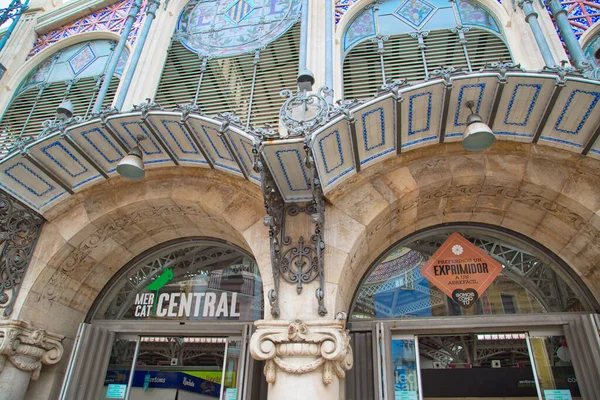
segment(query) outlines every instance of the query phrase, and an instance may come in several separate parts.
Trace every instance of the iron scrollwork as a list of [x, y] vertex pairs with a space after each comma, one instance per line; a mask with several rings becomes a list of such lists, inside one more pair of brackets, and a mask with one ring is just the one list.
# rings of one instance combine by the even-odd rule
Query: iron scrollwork
[[24, 276], [31, 259], [43, 222], [42, 218], [20, 204], [4, 192], [0, 191], [0, 308], [4, 309], [3, 316], [10, 316]]
[[314, 129], [327, 120], [329, 113], [329, 104], [325, 98], [332, 93], [330, 88], [325, 87], [321, 87], [317, 93], [309, 94], [306, 91], [300, 90], [295, 94], [290, 90], [286, 89], [281, 91], [280, 95], [284, 98], [288, 98], [284, 103], [280, 110], [280, 118], [282, 122], [288, 130], [288, 136], [301, 136]]
[[[295, 285], [298, 294], [302, 293], [303, 285], [319, 279], [319, 286], [315, 294], [319, 303], [318, 312], [322, 317], [328, 313], [324, 303], [324, 254], [325, 244], [323, 236], [324, 212], [325, 208], [324, 197], [317, 174], [309, 143], [306, 141], [305, 148], [307, 155], [305, 162], [311, 173], [311, 188], [313, 192], [313, 201], [306, 205], [286, 204], [269, 170], [265, 166], [258, 145], [254, 150], [254, 169], [261, 174], [262, 182], [262, 187], [267, 215], [264, 219], [264, 224], [269, 227], [271, 258], [274, 282], [274, 288], [269, 291], [268, 296], [271, 307], [271, 314], [276, 318], [280, 317], [279, 296], [280, 279]], [[287, 218], [296, 216], [302, 213], [310, 215], [314, 228], [314, 232], [308, 242], [301, 235], [296, 242], [285, 231]]]

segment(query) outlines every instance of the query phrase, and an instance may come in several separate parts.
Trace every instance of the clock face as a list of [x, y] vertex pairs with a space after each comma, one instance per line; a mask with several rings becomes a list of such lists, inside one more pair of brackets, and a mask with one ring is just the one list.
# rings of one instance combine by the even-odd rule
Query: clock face
[[220, 57], [227, 57], [250, 52], [265, 46], [285, 32], [300, 18], [301, 10], [301, 0], [193, 0], [185, 8], [179, 19], [177, 37], [186, 48], [203, 56]]

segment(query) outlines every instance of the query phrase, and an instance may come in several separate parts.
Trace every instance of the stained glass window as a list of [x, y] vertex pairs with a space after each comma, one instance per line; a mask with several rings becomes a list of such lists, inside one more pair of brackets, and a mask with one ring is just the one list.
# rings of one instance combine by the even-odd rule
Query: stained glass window
[[300, 16], [302, 0], [194, 0], [186, 6], [179, 19], [177, 35], [182, 44], [190, 50], [203, 55], [209, 56], [226, 57], [243, 54], [265, 46], [280, 36], [293, 26]]

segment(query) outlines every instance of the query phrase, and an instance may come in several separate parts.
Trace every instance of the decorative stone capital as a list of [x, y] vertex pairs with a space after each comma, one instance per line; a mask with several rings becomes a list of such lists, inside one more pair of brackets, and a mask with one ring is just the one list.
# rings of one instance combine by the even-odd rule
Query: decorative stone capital
[[344, 377], [346, 371], [353, 367], [353, 358], [349, 335], [345, 327], [345, 321], [336, 320], [320, 321], [266, 321], [262, 320], [255, 323], [257, 330], [253, 335], [250, 342], [251, 355], [256, 359], [266, 361], [264, 372], [268, 383], [276, 382], [276, 374], [278, 370], [291, 374], [304, 374], [322, 368], [322, 375], [323, 383], [327, 385], [333, 383], [333, 374], [340, 378]]
[[20, 370], [32, 373], [31, 379], [35, 380], [38, 379], [42, 366], [55, 364], [59, 362], [63, 354], [64, 350], [61, 341], [64, 336], [47, 332], [44, 330], [36, 330], [28, 323], [22, 321], [8, 320], [0, 321], [0, 373], [1, 373], [7, 360]]

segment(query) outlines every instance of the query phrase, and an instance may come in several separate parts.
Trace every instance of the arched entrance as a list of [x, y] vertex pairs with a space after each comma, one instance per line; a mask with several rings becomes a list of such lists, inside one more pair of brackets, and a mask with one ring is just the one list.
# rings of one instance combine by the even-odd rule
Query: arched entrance
[[[185, 238], [161, 244], [138, 256], [119, 271], [105, 287], [95, 301], [79, 331], [60, 398], [125, 398], [198, 399], [261, 398], [261, 384], [261, 364], [252, 362], [247, 345], [254, 321], [262, 318], [264, 305], [262, 281], [259, 269], [254, 259], [242, 249], [223, 241], [200, 238]], [[253, 375], [258, 379], [253, 388]]]
[[[423, 229], [394, 244], [378, 258], [362, 279], [349, 312], [349, 325], [352, 332], [356, 366], [346, 383], [347, 399], [372, 398], [433, 399], [496, 398], [545, 399], [560, 395], [576, 399], [594, 389], [587, 383], [586, 366], [591, 347], [579, 344], [598, 339], [590, 313], [598, 309], [598, 304], [587, 288], [557, 256], [531, 239], [508, 230], [482, 224], [454, 223]], [[492, 274], [492, 263], [499, 269]], [[470, 296], [467, 302], [460, 296]]]

